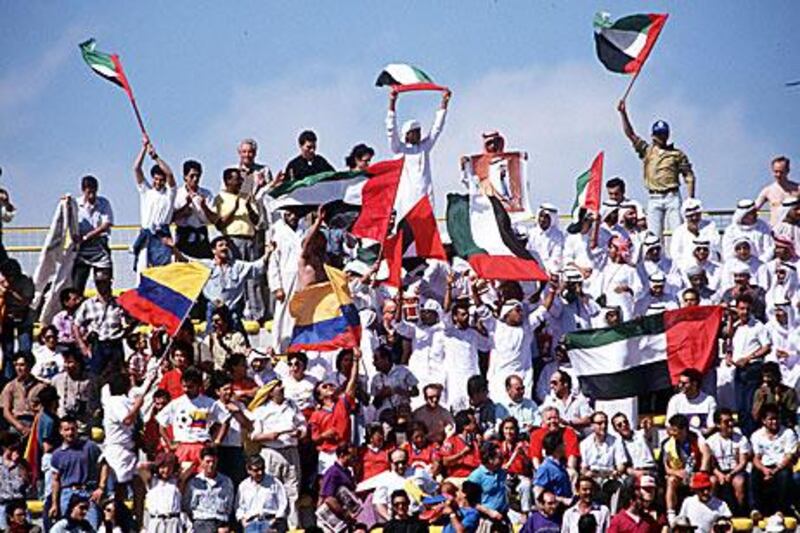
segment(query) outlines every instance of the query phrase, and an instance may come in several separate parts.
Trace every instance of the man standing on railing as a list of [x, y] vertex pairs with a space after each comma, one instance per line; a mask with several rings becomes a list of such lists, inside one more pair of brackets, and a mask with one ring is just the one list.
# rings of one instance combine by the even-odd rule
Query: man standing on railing
[[800, 184], [789, 179], [790, 167], [790, 159], [784, 156], [778, 156], [772, 160], [771, 165], [772, 172], [775, 182], [763, 188], [756, 199], [756, 209], [760, 209], [765, 203], [769, 203], [770, 209], [770, 224], [773, 228], [782, 221], [779, 216], [781, 212], [781, 205], [784, 200], [791, 197], [798, 197], [800, 194]]
[[109, 244], [110, 230], [113, 224], [113, 212], [110, 202], [104, 197], [98, 195], [99, 183], [95, 176], [88, 175], [82, 178], [81, 184], [82, 196], [78, 201], [78, 216], [79, 238], [77, 255], [72, 272], [72, 285], [82, 296], [89, 276], [93, 268], [95, 276], [100, 272], [106, 273], [109, 279], [112, 274], [112, 256]]
[[192, 257], [207, 259], [212, 257], [209, 241], [207, 225], [216, 221], [216, 214], [213, 210], [213, 194], [207, 189], [199, 185], [203, 170], [201, 164], [194, 160], [186, 160], [183, 165], [184, 186], [176, 191], [174, 206], [173, 221], [176, 227], [175, 240], [175, 245], [178, 250]]
[[680, 206], [681, 208], [680, 175], [684, 177], [690, 199], [695, 196], [695, 178], [690, 161], [685, 153], [668, 143], [670, 132], [669, 125], [663, 120], [656, 121], [652, 127], [652, 145], [635, 134], [627, 113], [625, 101], [621, 100], [618, 105], [618, 110], [621, 116], [624, 133], [632, 143], [643, 164], [644, 180], [648, 193], [647, 221], [649, 230], [661, 239], [666, 224], [671, 231], [681, 223]]
[[[169, 166], [157, 154], [149, 139], [145, 137], [141, 149], [136, 158], [134, 165], [134, 173], [140, 197], [140, 218], [141, 228], [140, 233], [133, 245], [133, 250], [136, 257], [135, 270], [140, 273], [144, 268], [169, 264], [172, 260], [174, 246], [169, 226], [172, 221], [176, 191], [175, 178]], [[152, 186], [146, 179], [142, 170], [142, 166], [145, 154], [149, 155], [156, 164], [150, 170]]]

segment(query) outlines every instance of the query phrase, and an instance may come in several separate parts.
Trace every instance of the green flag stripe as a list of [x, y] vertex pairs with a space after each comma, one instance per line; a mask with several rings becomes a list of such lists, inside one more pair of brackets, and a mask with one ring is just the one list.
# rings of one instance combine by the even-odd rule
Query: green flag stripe
[[[298, 180], [290, 180], [284, 182], [269, 192], [270, 196], [277, 198], [295, 191], [302, 188], [311, 187], [322, 182], [328, 182], [349, 180], [368, 175], [363, 171], [328, 171], [308, 176]], [[335, 201], [335, 198], [330, 199]]]
[[636, 337], [661, 334], [665, 332], [663, 313], [638, 318], [611, 328], [607, 328], [570, 333], [566, 335], [566, 344], [567, 350], [574, 349], [588, 349], [601, 347], [608, 344]]
[[585, 193], [587, 185], [590, 180], [592, 171], [588, 170], [576, 179], [576, 197], [572, 209], [573, 213], [577, 207], [582, 207], [585, 199]]
[[646, 33], [652, 24], [651, 18], [645, 14], [638, 14], [621, 18], [615, 22], [611, 27], [613, 29], [623, 31], [628, 31], [640, 33]]
[[478, 246], [473, 237], [470, 221], [470, 202], [469, 195], [451, 193], [447, 195], [447, 203], [446, 218], [447, 230], [453, 245], [458, 256], [466, 259], [475, 254], [487, 254], [486, 250]]
[[420, 80], [421, 82], [425, 82], [432, 83], [433, 81], [427, 74], [418, 68], [413, 66], [410, 66], [416, 75]]

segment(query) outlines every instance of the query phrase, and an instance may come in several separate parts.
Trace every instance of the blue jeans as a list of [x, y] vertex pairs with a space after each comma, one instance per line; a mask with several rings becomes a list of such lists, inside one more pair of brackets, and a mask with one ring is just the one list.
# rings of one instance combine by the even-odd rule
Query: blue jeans
[[70, 500], [73, 494], [79, 495], [89, 500], [89, 510], [86, 518], [95, 530], [98, 528], [100, 521], [100, 508], [95, 502], [90, 499], [91, 492], [86, 490], [80, 490], [69, 488], [62, 488], [60, 496], [60, 513], [61, 517], [67, 516], [67, 511]]
[[245, 533], [267, 533], [271, 531], [285, 531], [287, 530], [285, 521], [280, 519], [275, 519], [273, 520], [256, 520], [247, 524], [242, 531]]
[[747, 364], [745, 367], [735, 369], [734, 380], [736, 404], [736, 408], [740, 417], [739, 422], [743, 433], [748, 437], [756, 430], [758, 425], [752, 414], [753, 399], [756, 391], [761, 383], [761, 375], [762, 361], [758, 361]]
[[124, 363], [124, 350], [122, 340], [117, 340], [113, 341], [98, 341], [92, 344], [92, 356], [87, 362], [88, 368], [93, 372], [95, 376], [100, 376], [109, 365], [114, 365], [113, 368], [120, 369]]
[[673, 230], [682, 223], [681, 208], [681, 194], [677, 191], [664, 193], [651, 192], [648, 196], [647, 217], [648, 231], [662, 239], [665, 228], [665, 221], [668, 229]]

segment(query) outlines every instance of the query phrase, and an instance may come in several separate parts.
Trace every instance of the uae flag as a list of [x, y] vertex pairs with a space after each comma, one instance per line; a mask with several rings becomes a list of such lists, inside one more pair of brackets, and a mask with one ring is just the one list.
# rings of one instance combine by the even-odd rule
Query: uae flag
[[610, 70], [617, 73], [632, 74], [637, 73], [642, 67], [653, 47], [668, 17], [668, 14], [638, 14], [624, 17], [616, 21], [611, 21], [609, 13], [597, 13], [594, 20], [596, 50], [599, 60]]
[[547, 274], [534, 259], [514, 233], [509, 215], [498, 198], [477, 192], [469, 194], [449, 193], [448, 198], [446, 216], [447, 230], [453, 245], [456, 255], [466, 260], [479, 277], [484, 279], [529, 281], [534, 280], [544, 281], [548, 279]]
[[717, 354], [718, 343], [717, 339], [723, 312], [722, 306], [698, 306], [673, 310], [638, 318], [614, 327], [574, 332], [566, 335], [566, 346], [571, 364], [577, 375], [583, 392], [593, 398], [607, 400], [624, 398], [668, 388], [677, 384], [680, 373], [687, 368], [693, 368], [703, 373], [711, 369]]
[[400, 286], [404, 261], [407, 267], [420, 263], [422, 259], [447, 259], [438, 229], [431, 202], [423, 182], [414, 171], [405, 168], [405, 157], [392, 160], [384, 161], [371, 166], [366, 170], [374, 176], [366, 181], [361, 190], [361, 210], [351, 232], [354, 236], [382, 243], [382, 255], [387, 261], [390, 273], [387, 283], [394, 286]]
[[111, 82], [124, 89], [131, 99], [133, 98], [131, 88], [126, 77], [118, 55], [101, 52], [96, 49], [96, 40], [90, 39], [79, 45], [84, 60], [94, 72]]
[[433, 82], [432, 78], [420, 69], [411, 65], [405, 64], [388, 64], [378, 77], [375, 84], [379, 87], [388, 86], [399, 92], [418, 91], [424, 90], [437, 91], [445, 91], [448, 89]]
[[586, 212], [591, 212], [595, 213], [599, 212], [600, 206], [604, 153], [601, 151], [596, 157], [593, 162], [590, 169], [579, 176], [576, 180], [576, 197], [572, 209], [573, 217], [582, 209]]

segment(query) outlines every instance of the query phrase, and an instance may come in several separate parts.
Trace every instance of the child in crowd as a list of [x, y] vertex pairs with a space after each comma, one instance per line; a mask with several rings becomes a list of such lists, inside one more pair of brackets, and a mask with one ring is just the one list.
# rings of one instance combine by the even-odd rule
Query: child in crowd
[[59, 294], [59, 298], [62, 310], [53, 317], [51, 324], [56, 328], [58, 335], [58, 343], [62, 345], [73, 346], [77, 343], [74, 337], [73, 328], [75, 314], [83, 299], [79, 291], [72, 288], [65, 288]]

